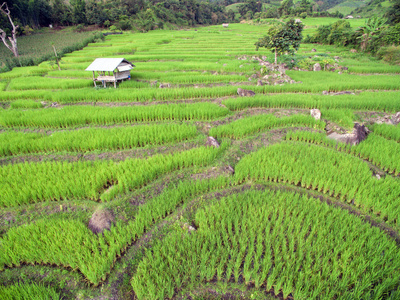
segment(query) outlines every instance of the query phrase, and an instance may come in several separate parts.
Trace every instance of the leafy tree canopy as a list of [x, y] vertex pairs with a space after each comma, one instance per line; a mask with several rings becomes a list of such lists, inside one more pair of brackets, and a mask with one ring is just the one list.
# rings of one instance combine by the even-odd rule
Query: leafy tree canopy
[[285, 23], [279, 23], [269, 28], [267, 35], [259, 39], [255, 44], [257, 50], [261, 47], [265, 47], [275, 53], [275, 63], [277, 63], [277, 56], [285, 53], [286, 52], [293, 54], [295, 50], [298, 50], [301, 41], [303, 37], [302, 32], [304, 26], [301, 22], [297, 22], [293, 19]]

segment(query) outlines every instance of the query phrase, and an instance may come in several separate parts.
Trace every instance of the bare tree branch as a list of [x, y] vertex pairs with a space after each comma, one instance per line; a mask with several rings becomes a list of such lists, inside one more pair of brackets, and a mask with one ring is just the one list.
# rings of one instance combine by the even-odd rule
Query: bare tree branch
[[8, 39], [10, 43], [8, 43], [6, 39], [7, 35], [3, 29], [0, 29], [0, 37], [5, 46], [11, 51], [12, 51], [15, 57], [19, 56], [18, 52], [17, 43], [17, 30], [19, 26], [14, 24], [12, 20], [10, 11], [6, 2], [4, 2], [0, 7], [0, 12], [6, 15], [8, 18], [13, 29], [12, 30], [12, 36], [7, 38]]

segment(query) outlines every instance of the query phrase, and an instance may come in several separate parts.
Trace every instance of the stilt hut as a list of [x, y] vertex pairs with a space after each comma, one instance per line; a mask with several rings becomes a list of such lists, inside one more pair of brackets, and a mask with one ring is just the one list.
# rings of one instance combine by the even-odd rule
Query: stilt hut
[[96, 86], [96, 81], [101, 82], [104, 87], [106, 87], [106, 83], [109, 82], [113, 83], [115, 88], [118, 81], [121, 81], [125, 79], [130, 79], [130, 72], [135, 66], [130, 62], [123, 58], [97, 58], [90, 64], [86, 71], [93, 71], [93, 80], [95, 88]]

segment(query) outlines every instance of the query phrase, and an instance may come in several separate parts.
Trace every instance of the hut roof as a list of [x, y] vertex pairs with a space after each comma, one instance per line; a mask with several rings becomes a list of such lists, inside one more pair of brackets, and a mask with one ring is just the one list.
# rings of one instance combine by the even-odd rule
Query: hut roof
[[123, 58], [96, 58], [86, 69], [86, 71], [115, 71], [113, 70], [117, 69], [120, 71], [125, 71], [133, 69], [134, 65], [130, 62]]

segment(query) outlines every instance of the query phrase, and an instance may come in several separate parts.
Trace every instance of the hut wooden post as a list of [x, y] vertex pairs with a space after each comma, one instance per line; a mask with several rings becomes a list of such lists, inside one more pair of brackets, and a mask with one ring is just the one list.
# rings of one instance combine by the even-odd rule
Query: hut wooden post
[[96, 83], [95, 72], [94, 70], [93, 73], [93, 77], [94, 87], [97, 87]]

